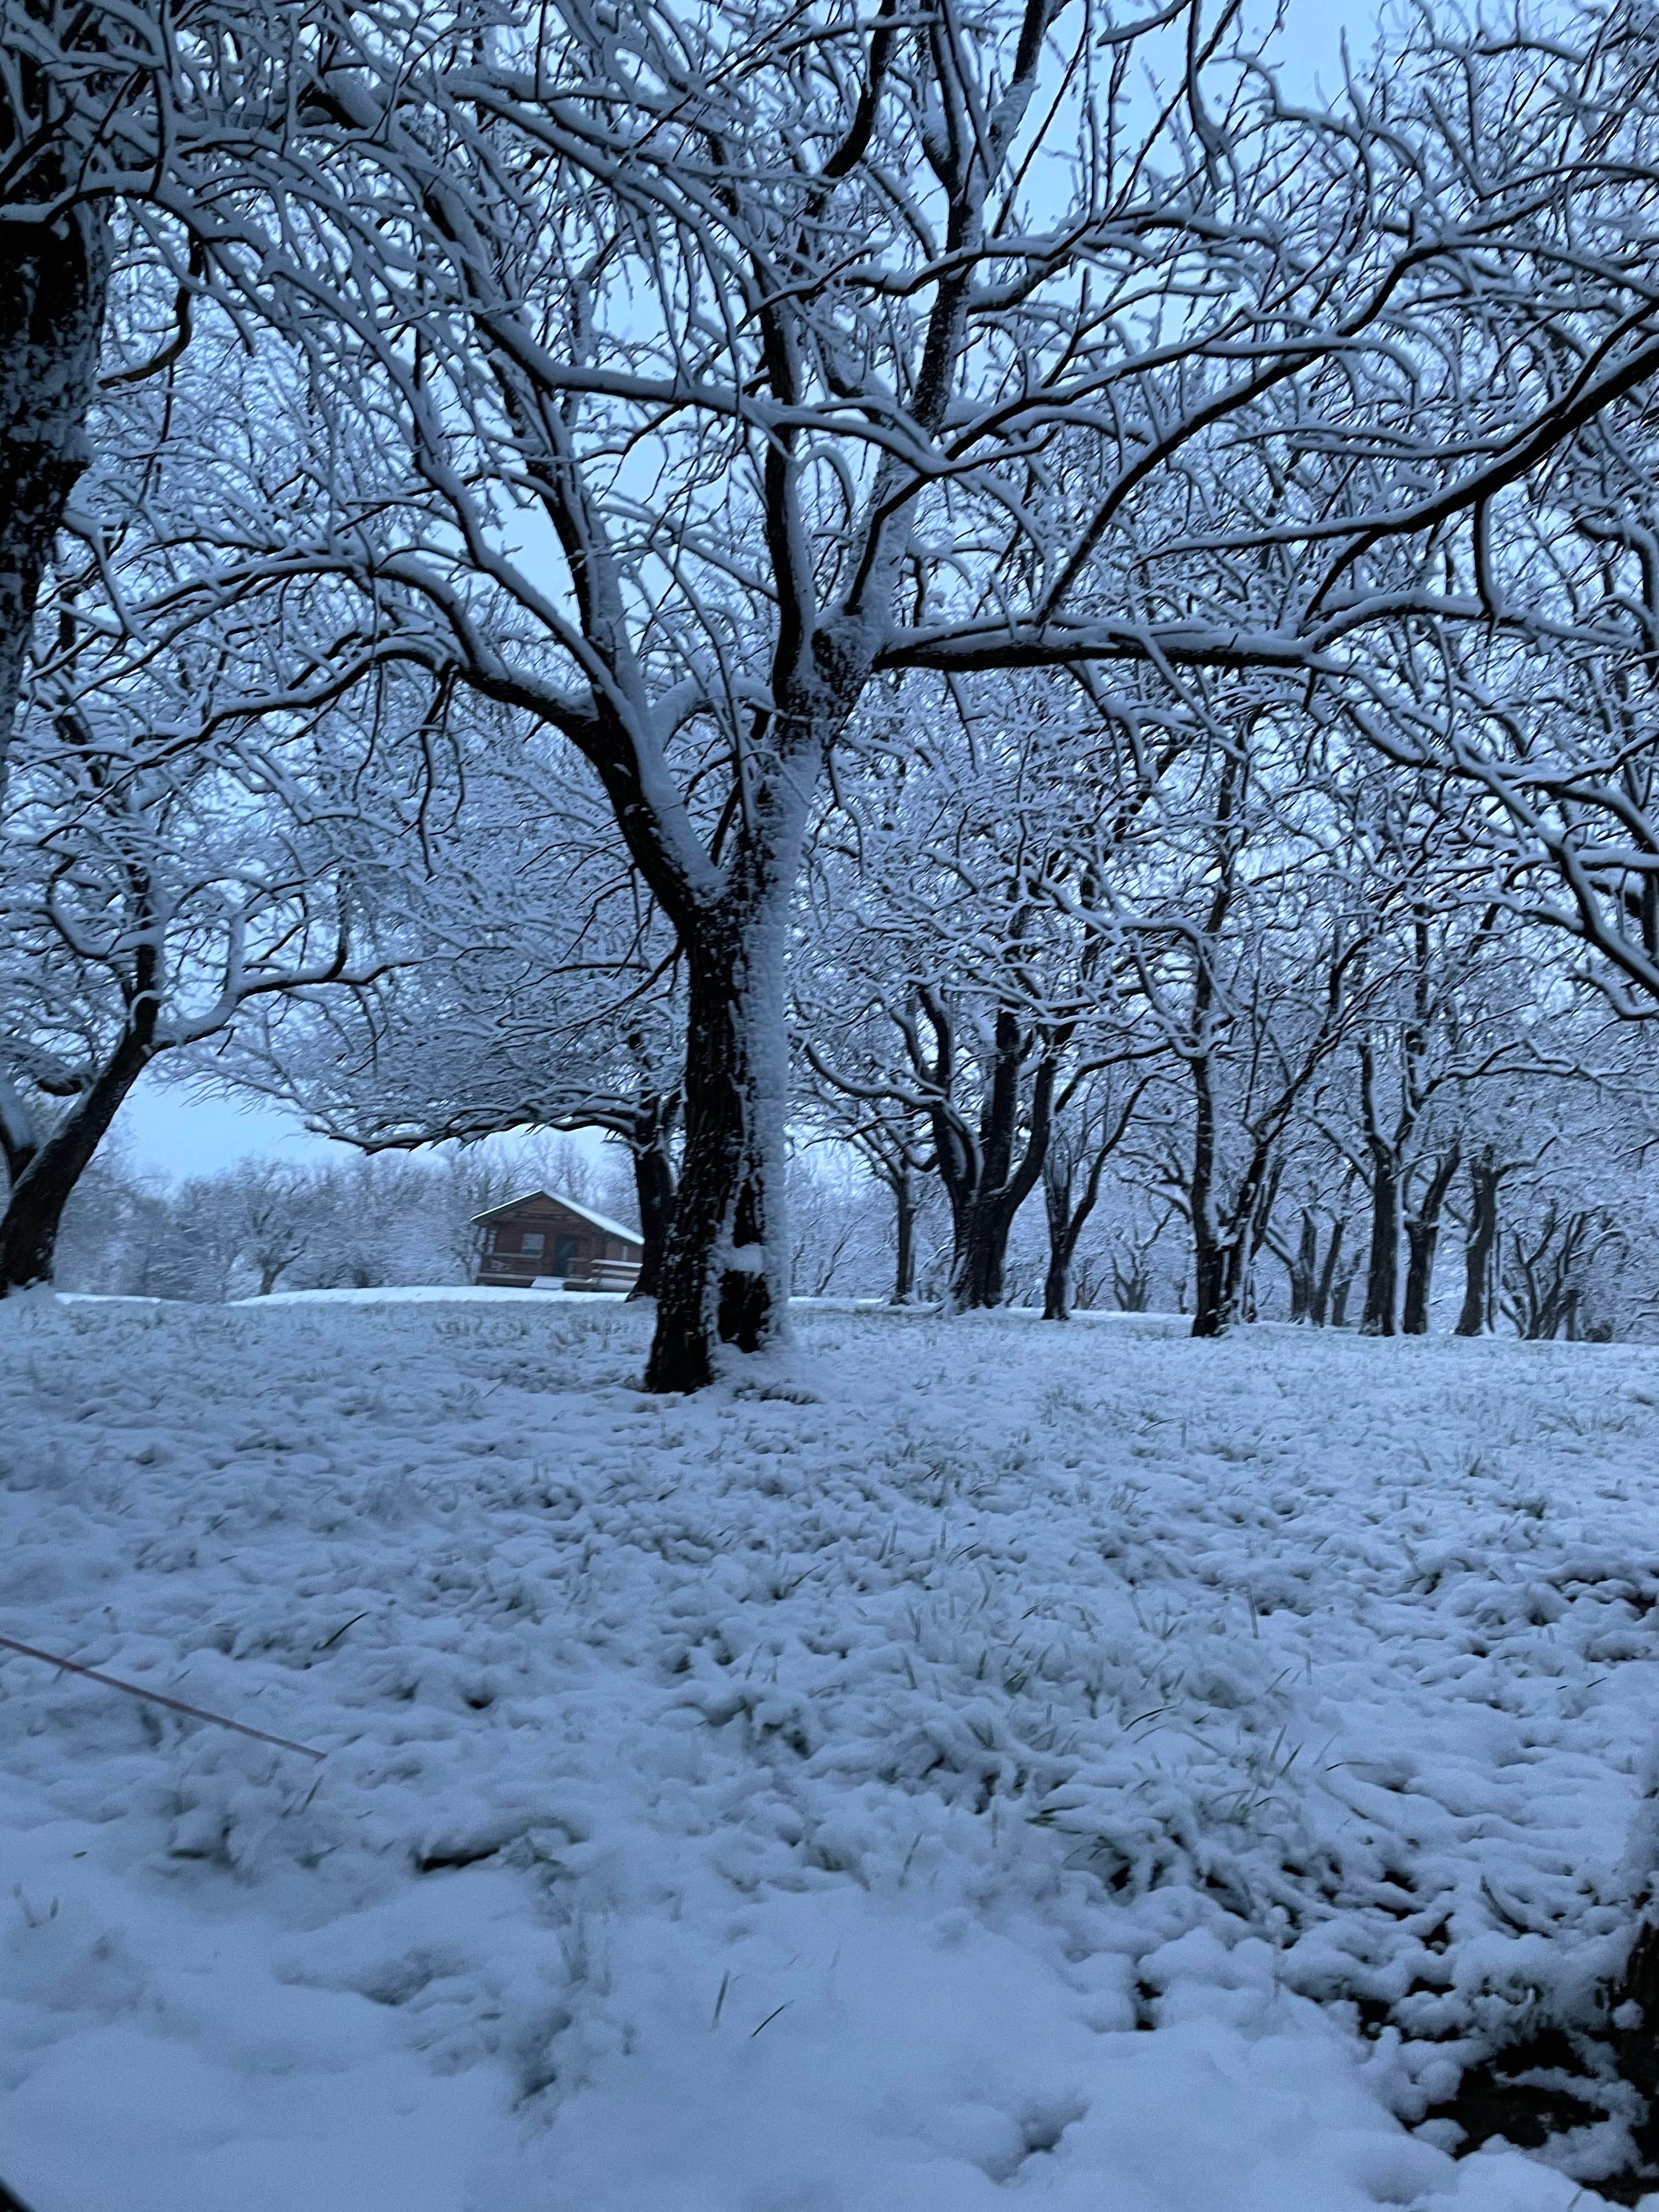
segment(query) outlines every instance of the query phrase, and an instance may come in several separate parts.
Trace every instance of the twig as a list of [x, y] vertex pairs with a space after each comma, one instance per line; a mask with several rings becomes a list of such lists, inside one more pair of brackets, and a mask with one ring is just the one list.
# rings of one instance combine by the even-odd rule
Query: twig
[[0, 2212], [30, 2212], [30, 2208], [0, 2180]]
[[368, 1615], [367, 1610], [355, 1616], [315, 1648], [319, 1652], [327, 1650], [344, 1635], [350, 1627]]
[[[326, 1753], [260, 1730], [42, 1650], [0, 1635], [0, 1647], [85, 1677], [122, 1692], [257, 1740], [323, 1761]], [[0, 2195], [0, 2212], [7, 2212], [4, 2197]]]

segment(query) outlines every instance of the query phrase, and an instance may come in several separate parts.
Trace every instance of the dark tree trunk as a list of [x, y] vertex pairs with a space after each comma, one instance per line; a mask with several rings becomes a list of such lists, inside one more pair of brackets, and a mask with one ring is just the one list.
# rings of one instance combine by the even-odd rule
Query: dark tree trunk
[[[976, 1160], [951, 1192], [955, 1241], [950, 1300], [952, 1310], [958, 1312], [997, 1307], [1001, 1303], [1008, 1238], [1015, 1218], [1042, 1173], [1049, 1137], [1055, 1065], [1047, 1055], [1038, 1064], [1032, 1086], [1026, 1143], [1017, 1168], [1013, 1160], [1021, 1121], [1021, 1077], [1025, 1052], [1018, 1019], [1004, 1009], [997, 1015], [992, 1073], [981, 1112]], [[945, 1163], [962, 1158], [962, 1147], [936, 1128], [942, 1173], [951, 1172]]]
[[1458, 1164], [1459, 1152], [1455, 1148], [1438, 1162], [1415, 1212], [1405, 1222], [1408, 1255], [1402, 1327], [1404, 1334], [1426, 1334], [1433, 1269], [1440, 1232], [1443, 1207]]
[[1224, 1334], [1234, 1316], [1230, 1279], [1234, 1274], [1232, 1247], [1207, 1237], [1195, 1239], [1194, 1316], [1191, 1334], [1194, 1339], [1213, 1339]]
[[88, 202], [50, 226], [0, 226], [0, 778], [21, 687], [36, 601], [68, 500], [89, 458], [83, 425], [95, 386], [111, 257], [107, 216], [101, 204]]
[[1196, 1058], [1190, 1063], [1194, 1089], [1194, 1153], [1190, 1197], [1194, 1267], [1194, 1314], [1191, 1334], [1194, 1339], [1213, 1338], [1223, 1334], [1226, 1322], [1224, 1291], [1226, 1270], [1225, 1252], [1217, 1235], [1213, 1216], [1216, 1138], [1214, 1109], [1207, 1066]]
[[783, 1156], [788, 1075], [782, 949], [793, 869], [778, 871], [773, 854], [754, 859], [763, 884], [747, 901], [733, 900], [719, 916], [708, 917], [685, 945], [689, 993], [682, 1172], [657, 1295], [657, 1323], [644, 1386], [655, 1393], [695, 1391], [713, 1381], [717, 1342], [751, 1352], [787, 1329], [787, 1243], [783, 1218]]
[[954, 1268], [951, 1289], [951, 1304], [957, 1312], [995, 1308], [1001, 1304], [1005, 1274], [1006, 1243], [1013, 1216], [988, 1197], [970, 1203]]
[[1042, 1319], [1063, 1322], [1069, 1319], [1072, 1264], [1081, 1223], [1073, 1225], [1072, 1199], [1072, 1175], [1069, 1164], [1060, 1165], [1051, 1157], [1045, 1167], [1043, 1183], [1048, 1235], [1048, 1256], [1044, 1284]]
[[1389, 1337], [1396, 1333], [1399, 1296], [1399, 1266], [1401, 1225], [1400, 1185], [1397, 1161], [1391, 1152], [1379, 1146], [1372, 1152], [1371, 1226], [1361, 1334]]
[[[1346, 1219], [1339, 1219], [1334, 1224], [1325, 1260], [1317, 1275], [1310, 1300], [1310, 1318], [1314, 1326], [1341, 1325], [1341, 1310], [1334, 1309], [1337, 1274], [1346, 1235]], [[1340, 1291], [1342, 1303], [1346, 1306], [1346, 1282]]]
[[1107, 1162], [1124, 1137], [1145, 1085], [1145, 1080], [1135, 1085], [1121, 1109], [1104, 1127], [1095, 1125], [1089, 1144], [1092, 1155], [1082, 1194], [1073, 1204], [1073, 1193], [1075, 1155], [1066, 1148], [1056, 1149], [1051, 1134], [1044, 1152], [1042, 1172], [1049, 1238], [1049, 1258], [1045, 1279], [1043, 1319], [1064, 1322], [1070, 1317], [1073, 1264], [1081, 1235], [1097, 1204]]
[[64, 1208], [127, 1095], [153, 1054], [143, 1039], [129, 1032], [93, 1085], [34, 1152], [12, 1184], [0, 1222], [0, 1297], [52, 1281]]
[[1214, 1135], [1207, 1078], [1200, 1087], [1200, 1109], [1192, 1194], [1194, 1261], [1194, 1304], [1191, 1335], [1196, 1339], [1219, 1338], [1238, 1320], [1251, 1316], [1253, 1267], [1267, 1231], [1275, 1180], [1269, 1170], [1269, 1140], [1258, 1135], [1253, 1157], [1237, 1187], [1232, 1206], [1217, 1224], [1214, 1193]]
[[[1610, 2037], [1618, 2053], [1620, 2072], [1644, 2099], [1659, 2100], [1659, 1915], [1651, 1901], [1638, 1926], [1635, 1940], [1620, 1981], [1614, 1986], [1609, 1999]], [[1644, 2131], [1651, 2136], [1659, 2112], [1650, 2114]]]
[[1455, 1334], [1468, 1337], [1486, 1334], [1492, 1322], [1492, 1281], [1498, 1222], [1498, 1202], [1500, 1174], [1490, 1146], [1469, 1163], [1470, 1211], [1465, 1248], [1465, 1293]]
[[1440, 1231], [1439, 1222], [1419, 1217], [1407, 1220], [1404, 1227], [1407, 1243], [1407, 1266], [1401, 1329], [1407, 1334], [1426, 1334], [1428, 1330], [1428, 1314], [1433, 1267]]
[[675, 1103], [653, 1097], [641, 1105], [630, 1140], [636, 1197], [643, 1244], [639, 1277], [629, 1295], [631, 1299], [655, 1298], [659, 1294], [666, 1247], [674, 1217], [676, 1200], [676, 1176], [669, 1145], [676, 1111]]

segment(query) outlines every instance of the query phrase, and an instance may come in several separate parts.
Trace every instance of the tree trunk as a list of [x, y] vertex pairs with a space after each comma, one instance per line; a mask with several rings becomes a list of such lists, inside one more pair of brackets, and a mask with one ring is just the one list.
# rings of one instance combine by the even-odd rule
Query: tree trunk
[[48, 227], [0, 227], [0, 784], [22, 682], [37, 598], [70, 492], [89, 459], [84, 426], [96, 379], [111, 258], [108, 219], [102, 204], [87, 202]]
[[957, 1231], [950, 1302], [955, 1312], [994, 1308], [1001, 1303], [1008, 1238], [1015, 1218], [1042, 1173], [1049, 1139], [1055, 1064], [1047, 1056], [1039, 1063], [1033, 1083], [1028, 1133], [1024, 1154], [1016, 1170], [1012, 1159], [1020, 1121], [1020, 1070], [1024, 1052], [1018, 1018], [1006, 1010], [998, 1012], [993, 1075], [981, 1114], [977, 1176], [952, 1212]]
[[1404, 1334], [1426, 1334], [1433, 1268], [1440, 1231], [1443, 1206], [1458, 1164], [1459, 1153], [1455, 1147], [1438, 1162], [1416, 1212], [1405, 1221], [1408, 1257], [1402, 1327]]
[[1069, 1319], [1072, 1262], [1077, 1239], [1072, 1209], [1072, 1174], [1070, 1165], [1052, 1157], [1045, 1164], [1043, 1183], [1048, 1237], [1048, 1257], [1044, 1285], [1042, 1319], [1063, 1322]]
[[1224, 1293], [1226, 1257], [1216, 1231], [1214, 1183], [1216, 1160], [1215, 1114], [1207, 1064], [1196, 1056], [1189, 1062], [1194, 1091], [1194, 1146], [1190, 1194], [1194, 1268], [1194, 1318], [1190, 1334], [1195, 1339], [1213, 1338], [1224, 1333], [1225, 1323]]
[[1408, 1252], [1401, 1333], [1408, 1334], [1425, 1334], [1428, 1331], [1428, 1312], [1433, 1267], [1439, 1233], [1439, 1222], [1419, 1218], [1407, 1220], [1405, 1225]]
[[[1346, 1218], [1339, 1218], [1334, 1224], [1325, 1260], [1316, 1283], [1310, 1304], [1310, 1318], [1315, 1327], [1341, 1326], [1341, 1311], [1336, 1305], [1338, 1273], [1347, 1224]], [[1340, 1290], [1341, 1304], [1345, 1307], [1347, 1292], [1346, 1282]]]
[[1498, 1199], [1499, 1174], [1491, 1146], [1470, 1163], [1470, 1213], [1465, 1250], [1465, 1294], [1454, 1334], [1465, 1337], [1480, 1336], [1491, 1328], [1492, 1277], [1498, 1230]]
[[655, 1298], [659, 1294], [666, 1247], [676, 1207], [676, 1177], [669, 1146], [674, 1109], [654, 1097], [641, 1107], [630, 1142], [636, 1195], [643, 1244], [639, 1277], [629, 1295], [630, 1299]]
[[1371, 1227], [1364, 1302], [1359, 1331], [1366, 1335], [1391, 1336], [1395, 1334], [1398, 1311], [1401, 1218], [1399, 1166], [1393, 1154], [1380, 1147], [1372, 1147]]
[[1006, 1263], [1006, 1248], [1012, 1218], [989, 1195], [969, 1206], [952, 1278], [951, 1304], [957, 1312], [994, 1308], [1001, 1304]]
[[662, 1261], [655, 1331], [644, 1385], [653, 1393], [693, 1392], [713, 1380], [716, 1345], [722, 1340], [750, 1352], [787, 1334], [788, 1250], [784, 1216], [784, 1153], [788, 1067], [782, 951], [793, 867], [781, 885], [774, 855], [753, 862], [765, 879], [750, 897], [732, 900], [685, 937], [689, 989], [683, 1162], [678, 1194]]
[[1196, 1339], [1217, 1338], [1224, 1334], [1229, 1318], [1226, 1289], [1228, 1272], [1228, 1249], [1201, 1234], [1194, 1238], [1194, 1303], [1191, 1335]]
[[146, 1044], [129, 1032], [95, 1081], [36, 1152], [11, 1188], [0, 1221], [0, 1297], [52, 1281], [64, 1208], [124, 1101], [153, 1054]]
[[890, 1303], [900, 1307], [910, 1304], [915, 1295], [916, 1265], [915, 1236], [918, 1206], [910, 1170], [902, 1165], [890, 1180], [895, 1203], [896, 1254], [894, 1291]]
[[1090, 1167], [1082, 1194], [1074, 1205], [1072, 1197], [1075, 1157], [1068, 1146], [1056, 1149], [1050, 1123], [1042, 1170], [1049, 1236], [1049, 1259], [1044, 1289], [1044, 1320], [1065, 1321], [1070, 1317], [1073, 1264], [1081, 1236], [1097, 1204], [1107, 1161], [1122, 1139], [1146, 1082], [1136, 1085], [1120, 1114], [1096, 1133]]
[[1292, 1323], [1303, 1323], [1310, 1320], [1314, 1302], [1318, 1260], [1318, 1224], [1311, 1208], [1303, 1208], [1297, 1248], [1288, 1265], [1291, 1310], [1290, 1318]]

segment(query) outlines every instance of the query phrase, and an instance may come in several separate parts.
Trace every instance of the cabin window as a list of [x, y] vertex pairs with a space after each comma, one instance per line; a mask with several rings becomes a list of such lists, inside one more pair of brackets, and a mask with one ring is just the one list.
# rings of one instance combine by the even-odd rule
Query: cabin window
[[544, 1252], [544, 1233], [538, 1231], [526, 1231], [521, 1233], [521, 1250], [527, 1255], [539, 1255]]
[[553, 1272], [556, 1276], [568, 1273], [571, 1261], [577, 1256], [580, 1239], [574, 1235], [560, 1235], [556, 1239]]

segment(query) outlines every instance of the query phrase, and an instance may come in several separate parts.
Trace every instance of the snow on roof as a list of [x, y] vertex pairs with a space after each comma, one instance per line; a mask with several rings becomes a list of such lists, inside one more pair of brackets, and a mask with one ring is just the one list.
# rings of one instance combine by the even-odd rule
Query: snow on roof
[[566, 1208], [603, 1232], [623, 1239], [643, 1249], [643, 1241], [641, 1232], [620, 1224], [580, 1203], [563, 1193], [536, 1189], [520, 1194], [472, 1217], [475, 1221], [487, 1221], [538, 1198]]

